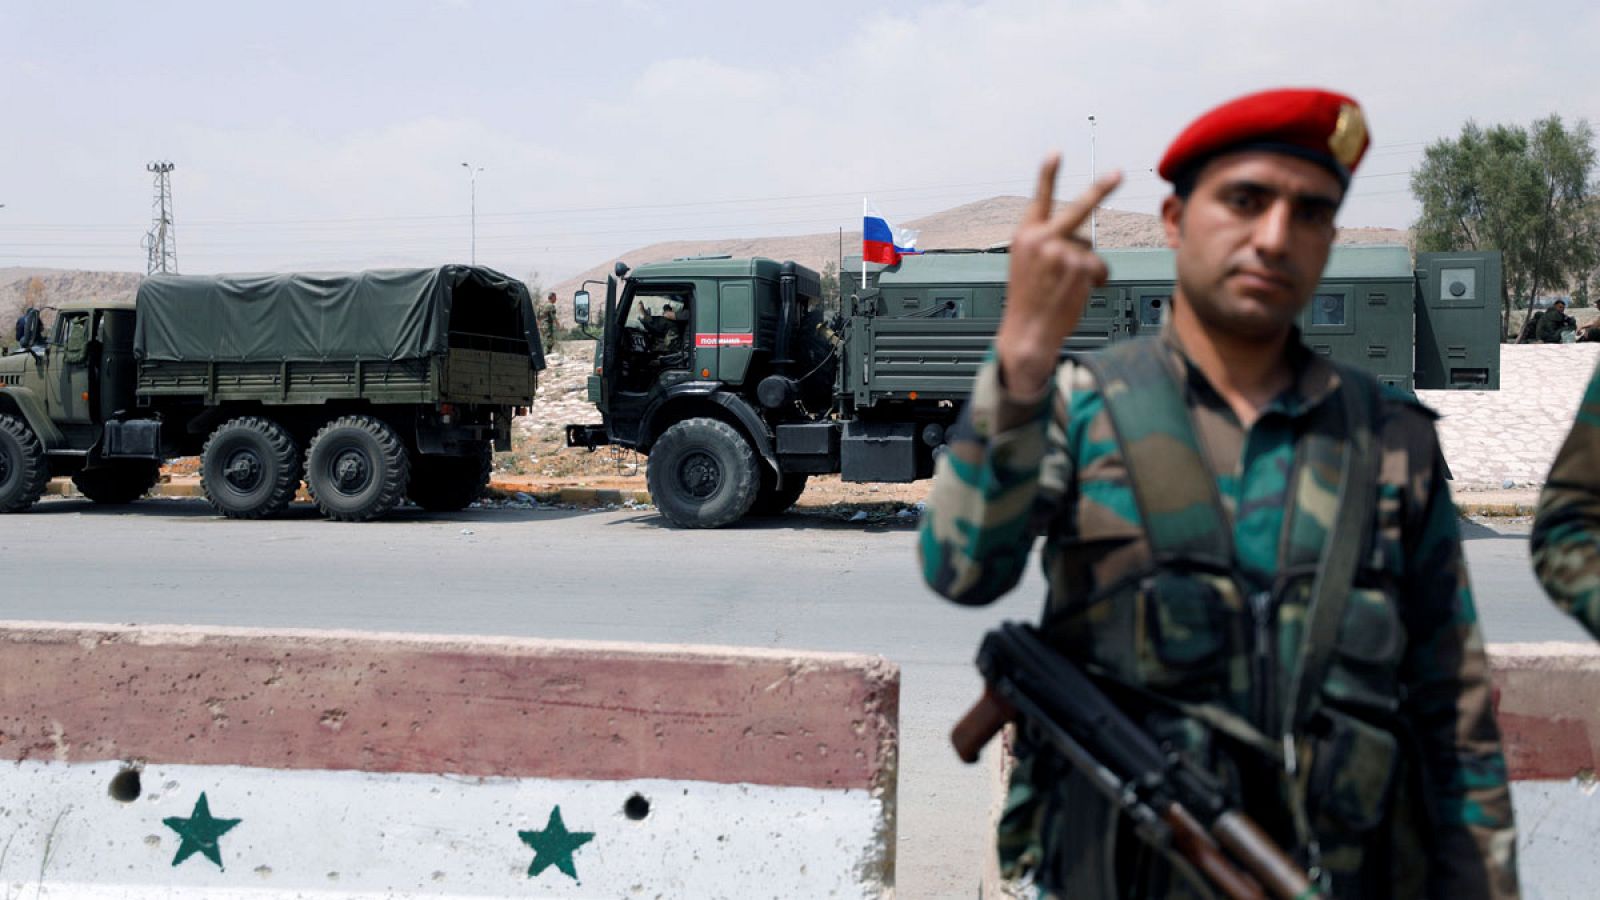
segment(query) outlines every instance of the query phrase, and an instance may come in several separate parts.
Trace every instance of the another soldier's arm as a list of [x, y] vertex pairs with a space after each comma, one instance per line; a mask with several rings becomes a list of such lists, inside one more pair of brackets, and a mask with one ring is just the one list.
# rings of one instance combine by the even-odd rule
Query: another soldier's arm
[[1443, 463], [1432, 428], [1417, 422], [1404, 453], [1418, 471], [1403, 473], [1409, 494], [1402, 499], [1405, 572], [1402, 585], [1402, 615], [1409, 640], [1401, 677], [1406, 681], [1405, 710], [1420, 749], [1424, 787], [1434, 826], [1428, 897], [1509, 899], [1518, 896], [1513, 823], [1508, 776], [1492, 705], [1488, 665], [1462, 549], [1455, 507], [1443, 477]]
[[1550, 597], [1563, 609], [1576, 617], [1590, 633], [1600, 638], [1600, 368], [1597, 368], [1580, 406], [1573, 427], [1559, 453], [1542, 491], [1531, 537], [1534, 571]]

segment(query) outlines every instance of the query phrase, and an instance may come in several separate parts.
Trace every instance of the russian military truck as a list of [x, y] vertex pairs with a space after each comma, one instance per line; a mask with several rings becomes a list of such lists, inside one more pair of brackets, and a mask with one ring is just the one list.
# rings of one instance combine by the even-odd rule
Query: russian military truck
[[104, 505], [132, 502], [155, 485], [163, 460], [198, 454], [203, 495], [222, 516], [246, 519], [272, 517], [291, 504], [303, 480], [322, 515], [347, 522], [382, 517], [407, 497], [428, 511], [458, 510], [475, 500], [488, 482], [492, 448], [509, 449], [511, 417], [532, 402], [543, 357], [525, 285], [488, 268], [450, 265], [431, 269], [385, 270], [336, 275], [154, 276], [142, 281], [134, 301], [63, 303], [46, 335], [38, 311], [27, 311], [17, 325], [18, 350], [0, 359], [0, 513], [26, 510], [39, 498], [50, 476], [70, 476], [83, 496]]
[[[763, 259], [693, 258], [629, 268], [620, 263], [606, 285], [604, 326], [587, 391], [603, 422], [567, 426], [569, 446], [621, 445], [648, 454], [647, 477], [653, 500], [667, 519], [680, 527], [718, 527], [753, 513], [778, 513], [796, 501], [811, 474], [836, 473], [851, 482], [906, 482], [928, 477], [997, 330], [1004, 302], [1008, 257], [1004, 251], [946, 251], [907, 256], [890, 268], [847, 259], [841, 279], [842, 310], [825, 317], [818, 274], [794, 263]], [[1498, 389], [1499, 375], [1498, 308], [1503, 286], [1499, 253], [1421, 254], [1414, 263], [1406, 247], [1336, 247], [1320, 284], [1298, 325], [1313, 351], [1364, 367], [1399, 389]], [[1110, 281], [1093, 292], [1084, 316], [1062, 353], [1089, 351], [1161, 326], [1176, 278], [1169, 250], [1103, 250]], [[575, 296], [576, 319], [587, 325], [591, 302], [586, 289]]]

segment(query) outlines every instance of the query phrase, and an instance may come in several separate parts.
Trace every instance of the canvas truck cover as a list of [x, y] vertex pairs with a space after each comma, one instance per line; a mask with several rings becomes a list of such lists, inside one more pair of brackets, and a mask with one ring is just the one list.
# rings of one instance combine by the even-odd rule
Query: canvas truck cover
[[448, 350], [453, 320], [455, 331], [523, 341], [537, 369], [544, 368], [528, 291], [521, 282], [488, 268], [451, 265], [425, 269], [397, 269], [331, 274], [278, 274], [148, 277], [138, 287], [135, 353], [142, 360], [176, 362], [403, 360], [442, 354]]

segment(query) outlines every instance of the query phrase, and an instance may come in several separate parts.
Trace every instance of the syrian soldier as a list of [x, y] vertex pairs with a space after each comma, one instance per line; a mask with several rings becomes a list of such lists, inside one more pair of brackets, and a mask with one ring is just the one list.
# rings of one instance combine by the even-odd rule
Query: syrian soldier
[[555, 292], [550, 292], [547, 297], [547, 301], [538, 311], [538, 324], [546, 353], [555, 353], [559, 346], [559, 322], [557, 302], [557, 296]]
[[1531, 537], [1532, 558], [1536, 575], [1555, 603], [1573, 616], [1593, 635], [1600, 639], [1600, 367], [1596, 369], [1583, 398], [1572, 429], [1557, 456], [1540, 497]]
[[1550, 344], [1558, 344], [1563, 342], [1563, 332], [1576, 329], [1576, 320], [1566, 314], [1566, 306], [1564, 301], [1556, 299], [1548, 310], [1540, 314], [1536, 326], [1536, 340], [1541, 343]]
[[[1049, 158], [1012, 245], [1007, 303], [994, 345], [938, 467], [919, 541], [924, 578], [941, 595], [965, 605], [988, 604], [1017, 585], [1037, 536], [1049, 587], [1041, 634], [1095, 677], [1160, 741], [1215, 776], [1232, 799], [1336, 897], [1517, 897], [1512, 809], [1484, 651], [1432, 414], [1410, 397], [1307, 349], [1294, 323], [1319, 283], [1335, 233], [1334, 217], [1368, 143], [1361, 108], [1348, 97], [1320, 90], [1278, 90], [1239, 98], [1203, 115], [1177, 136], [1158, 168], [1174, 188], [1160, 211], [1178, 273], [1168, 321], [1158, 339], [1130, 341], [1060, 363], [1061, 349], [1108, 270], [1077, 231], [1121, 179], [1110, 175], [1058, 211], [1051, 201], [1060, 158]], [[1045, 897], [1193, 897], [1213, 894], [1192, 872], [1138, 839], [1135, 830], [1082, 775], [1023, 732], [1000, 836], [1001, 861], [1011, 875], [1031, 870]]]

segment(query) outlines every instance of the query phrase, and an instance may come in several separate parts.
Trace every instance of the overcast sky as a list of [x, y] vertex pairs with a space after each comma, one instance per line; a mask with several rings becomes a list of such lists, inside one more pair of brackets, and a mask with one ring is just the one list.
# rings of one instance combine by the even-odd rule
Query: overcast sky
[[0, 1], [0, 264], [143, 271], [153, 192], [147, 161], [172, 159], [178, 263], [184, 273], [465, 262], [470, 251], [469, 161], [477, 174], [477, 260], [519, 276], [539, 269], [547, 283], [634, 246], [661, 241], [859, 229], [862, 194], [899, 221], [979, 198], [1027, 192], [1041, 155], [1063, 149], [1062, 191], [1082, 189], [1091, 167], [1089, 115], [1097, 116], [1097, 168], [1122, 167], [1131, 177], [1108, 206], [1153, 213], [1164, 188], [1149, 172], [1174, 134], [1200, 111], [1235, 94], [1278, 84], [1319, 84], [1352, 93], [1365, 105], [1375, 142], [1341, 217], [1344, 225], [1408, 226], [1416, 214], [1406, 178], [1427, 142], [1456, 133], [1464, 121], [1525, 123], [1553, 112], [1600, 124], [1600, 6], [1591, 2], [1288, 2], [835, 2], [400, 2], [145, 3]]

